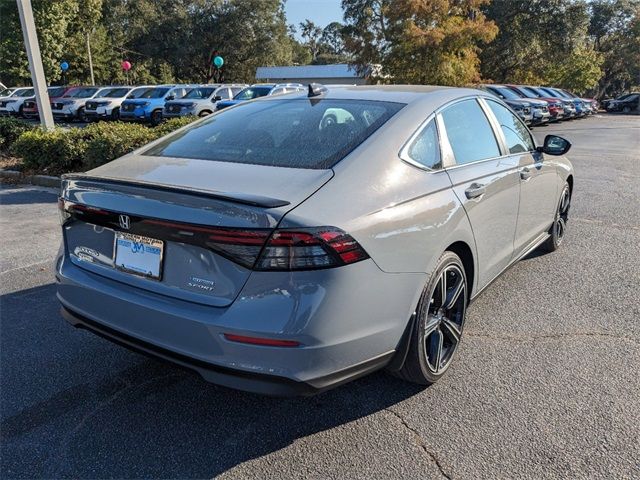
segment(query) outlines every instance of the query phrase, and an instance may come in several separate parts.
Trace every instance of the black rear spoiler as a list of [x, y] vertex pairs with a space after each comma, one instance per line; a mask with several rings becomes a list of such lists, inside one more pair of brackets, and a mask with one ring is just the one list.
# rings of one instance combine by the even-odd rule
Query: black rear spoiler
[[244, 193], [212, 191], [173, 186], [165, 184], [140, 181], [125, 180], [109, 177], [95, 176], [79, 173], [62, 175], [62, 181], [79, 181], [98, 182], [102, 184], [109, 184], [136, 187], [145, 187], [163, 191], [179, 193], [237, 203], [264, 208], [276, 208], [285, 206], [290, 204], [289, 201], [263, 196]]

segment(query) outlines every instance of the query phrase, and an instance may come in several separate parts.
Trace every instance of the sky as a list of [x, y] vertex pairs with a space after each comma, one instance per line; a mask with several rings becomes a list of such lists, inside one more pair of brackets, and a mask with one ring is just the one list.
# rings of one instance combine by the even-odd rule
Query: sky
[[287, 24], [294, 24], [299, 30], [299, 24], [306, 19], [313, 21], [317, 26], [324, 27], [334, 21], [343, 22], [341, 4], [341, 0], [286, 0], [285, 8], [287, 19]]

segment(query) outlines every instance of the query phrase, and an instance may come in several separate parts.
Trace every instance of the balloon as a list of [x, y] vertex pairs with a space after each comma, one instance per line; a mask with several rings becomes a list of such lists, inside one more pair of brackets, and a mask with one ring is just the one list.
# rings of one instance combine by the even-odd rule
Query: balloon
[[62, 71], [67, 71], [69, 67], [69, 65], [66, 61], [62, 61], [64, 62], [61, 62], [60, 67]]
[[128, 61], [124, 60], [121, 64], [122, 69], [126, 71], [128, 71], [132, 68], [132, 64]]
[[213, 60], [214, 65], [218, 68], [222, 67], [224, 64], [224, 59], [220, 56], [216, 56]]

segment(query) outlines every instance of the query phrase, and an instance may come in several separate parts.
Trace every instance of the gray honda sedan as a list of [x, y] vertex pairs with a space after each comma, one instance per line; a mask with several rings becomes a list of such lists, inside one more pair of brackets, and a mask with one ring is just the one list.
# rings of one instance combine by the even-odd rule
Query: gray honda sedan
[[564, 156], [571, 144], [550, 134], [539, 147], [526, 126], [499, 98], [477, 90], [421, 86], [324, 87], [312, 83], [305, 92], [264, 98], [236, 105], [191, 124], [132, 153], [89, 172], [64, 176], [60, 204], [64, 240], [56, 265], [59, 298], [65, 320], [122, 345], [191, 368], [211, 382], [235, 388], [275, 395], [314, 394], [383, 367], [409, 381], [425, 385], [436, 381], [450, 368], [463, 335], [467, 305], [495, 278], [533, 249], [556, 250], [564, 240], [574, 180], [572, 165]]

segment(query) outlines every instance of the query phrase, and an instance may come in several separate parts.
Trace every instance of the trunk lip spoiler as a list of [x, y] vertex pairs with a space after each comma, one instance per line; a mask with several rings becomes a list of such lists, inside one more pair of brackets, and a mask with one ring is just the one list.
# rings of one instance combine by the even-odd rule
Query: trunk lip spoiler
[[61, 176], [62, 181], [69, 180], [79, 180], [92, 181], [109, 184], [116, 184], [132, 186], [152, 187], [157, 190], [187, 194], [243, 204], [251, 206], [266, 208], [276, 208], [290, 205], [290, 201], [264, 196], [235, 192], [223, 192], [212, 190], [204, 190], [153, 182], [124, 179], [113, 177], [74, 173], [72, 174], [65, 174]]

